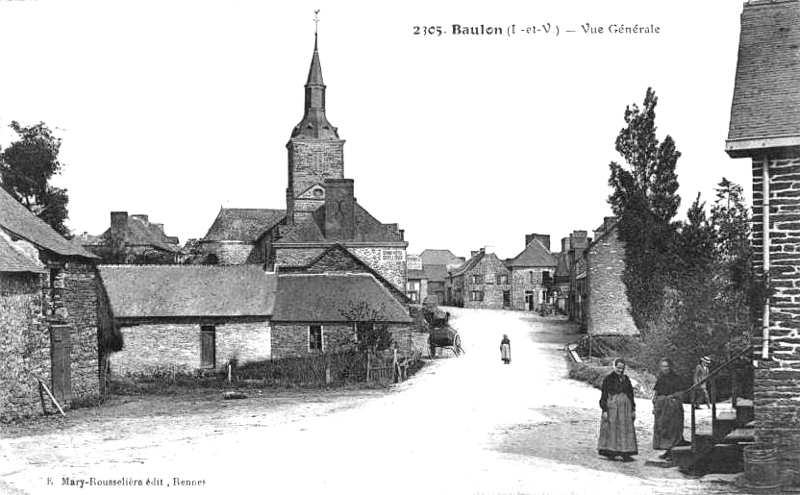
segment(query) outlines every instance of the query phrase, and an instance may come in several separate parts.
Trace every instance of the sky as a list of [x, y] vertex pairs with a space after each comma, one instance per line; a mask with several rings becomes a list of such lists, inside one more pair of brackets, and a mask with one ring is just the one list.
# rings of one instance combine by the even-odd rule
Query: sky
[[[318, 9], [319, 49], [327, 99], [327, 116], [344, 140], [345, 177], [355, 179], [355, 198], [378, 220], [404, 228], [409, 253], [446, 248], [463, 257], [483, 246], [505, 259], [522, 252], [526, 233], [550, 234], [552, 251], [560, 250], [560, 240], [574, 230], [594, 231], [611, 212], [607, 203], [609, 162], [622, 160], [613, 148], [627, 105], [642, 103], [648, 86], [656, 91], [658, 138], [671, 135], [682, 154], [677, 166], [682, 217], [697, 194], [710, 203], [723, 176], [744, 186], [748, 202], [751, 197], [750, 160], [733, 160], [724, 153], [736, 65], [741, 2], [591, 0], [466, 2], [462, 1], [346, 2], [328, 0], [284, 2], [247, 1], [110, 1], [0, 0], [0, 46], [4, 46], [0, 82], [0, 145], [6, 146], [14, 134], [7, 127], [13, 119], [27, 125], [43, 121], [62, 139], [63, 172], [53, 182], [69, 190], [69, 227], [76, 233], [100, 234], [109, 227], [111, 210], [147, 215], [181, 241], [203, 237], [221, 208], [285, 208], [288, 139], [303, 115], [304, 89], [314, 43], [314, 11]], [[455, 35], [453, 25], [502, 29], [502, 35]], [[658, 28], [659, 33], [613, 33], [614, 25]], [[425, 35], [423, 26], [441, 27], [443, 35]]]

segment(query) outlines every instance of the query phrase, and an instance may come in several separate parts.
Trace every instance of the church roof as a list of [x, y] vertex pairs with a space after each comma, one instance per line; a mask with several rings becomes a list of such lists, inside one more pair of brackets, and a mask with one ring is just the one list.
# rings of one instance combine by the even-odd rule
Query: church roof
[[554, 267], [557, 263], [547, 248], [537, 239], [533, 239], [530, 243], [528, 243], [523, 251], [509, 262], [506, 266], [513, 267]]
[[208, 265], [100, 265], [99, 272], [109, 300], [113, 315], [118, 318], [268, 316], [272, 314], [275, 301], [275, 275], [264, 271], [259, 265], [212, 266]]
[[301, 274], [281, 275], [277, 277], [277, 286], [276, 301], [272, 320], [278, 322], [307, 322], [311, 323], [340, 322], [349, 321], [344, 313], [355, 304], [363, 304], [380, 312], [383, 317], [381, 321], [392, 323], [410, 323], [411, 319], [405, 307], [384, 287], [371, 274], [361, 273], [325, 273], [323, 274]]
[[741, 17], [740, 40], [729, 131], [726, 149], [733, 156], [746, 156], [748, 152], [766, 148], [800, 144], [800, 40], [800, 4], [797, 0], [771, 1], [751, 1], [745, 4]]
[[39, 247], [63, 256], [76, 256], [85, 258], [96, 259], [97, 257], [79, 246], [71, 243], [14, 198], [0, 186], [0, 228], [17, 237], [23, 238]]
[[[353, 238], [343, 241], [362, 242], [403, 242], [402, 236], [396, 228], [396, 224], [382, 224], [356, 202], [354, 210], [355, 224], [355, 232]], [[325, 209], [324, 205], [315, 210], [311, 216], [287, 232], [277, 243], [318, 242], [341, 242], [341, 239], [327, 239], [325, 232]]]
[[445, 265], [459, 263], [463, 263], [467, 260], [456, 256], [449, 250], [445, 249], [425, 249], [420, 255], [423, 265]]
[[285, 219], [286, 211], [274, 209], [255, 209], [221, 208], [219, 214], [202, 241], [234, 241], [255, 242], [263, 233], [272, 228]]

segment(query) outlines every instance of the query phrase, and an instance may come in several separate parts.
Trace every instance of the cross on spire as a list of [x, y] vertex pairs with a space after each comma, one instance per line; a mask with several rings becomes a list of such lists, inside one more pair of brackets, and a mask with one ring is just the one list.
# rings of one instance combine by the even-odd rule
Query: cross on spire
[[318, 30], [318, 24], [319, 20], [318, 18], [318, 14], [320, 11], [320, 9], [318, 9], [314, 11], [315, 15], [314, 21], [315, 23], [315, 35], [317, 34]]

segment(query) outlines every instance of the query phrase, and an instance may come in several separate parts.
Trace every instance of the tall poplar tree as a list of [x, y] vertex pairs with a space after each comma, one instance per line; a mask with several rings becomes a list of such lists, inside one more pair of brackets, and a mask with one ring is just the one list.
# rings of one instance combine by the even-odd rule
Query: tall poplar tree
[[679, 186], [675, 169], [680, 153], [676, 148], [674, 140], [668, 135], [660, 142], [656, 136], [655, 111], [658, 100], [652, 88], [648, 88], [641, 108], [636, 104], [626, 107], [624, 118], [626, 126], [621, 129], [616, 141], [616, 149], [625, 161], [624, 166], [611, 161], [609, 184], [614, 190], [608, 199], [614, 213], [619, 219], [619, 237], [625, 244], [625, 268], [622, 276], [635, 324], [642, 334], [646, 334], [648, 327], [660, 314], [664, 304], [664, 291], [670, 279], [671, 271], [675, 264], [673, 249], [675, 238], [675, 226], [672, 222], [680, 205], [680, 196], [676, 193]]

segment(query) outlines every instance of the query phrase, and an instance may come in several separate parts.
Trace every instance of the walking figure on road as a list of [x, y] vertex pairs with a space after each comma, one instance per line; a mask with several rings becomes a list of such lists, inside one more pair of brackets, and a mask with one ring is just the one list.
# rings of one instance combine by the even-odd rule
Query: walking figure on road
[[501, 355], [501, 359], [505, 364], [509, 364], [511, 361], [510, 345], [510, 341], [505, 333], [500, 344]]
[[[694, 371], [693, 383], [696, 385], [706, 379], [709, 375], [709, 367], [711, 360], [709, 356], [703, 356]], [[693, 404], [693, 407], [699, 410], [701, 401], [706, 404], [707, 408], [711, 408], [709, 395], [706, 382], [695, 389]]]
[[683, 395], [680, 377], [674, 372], [671, 360], [664, 358], [659, 362], [660, 372], [654, 387], [653, 408], [654, 419], [653, 440], [653, 449], [667, 451], [660, 457], [666, 459], [669, 455], [669, 450], [673, 447], [684, 443], [683, 432], [684, 424]]
[[635, 405], [632, 385], [629, 378], [625, 374], [626, 363], [622, 358], [618, 358], [613, 361], [613, 372], [606, 376], [603, 382], [600, 403], [602, 413], [598, 444], [598, 453], [613, 460], [619, 455], [625, 463], [633, 461], [631, 456], [639, 454], [634, 426], [635, 416]]

